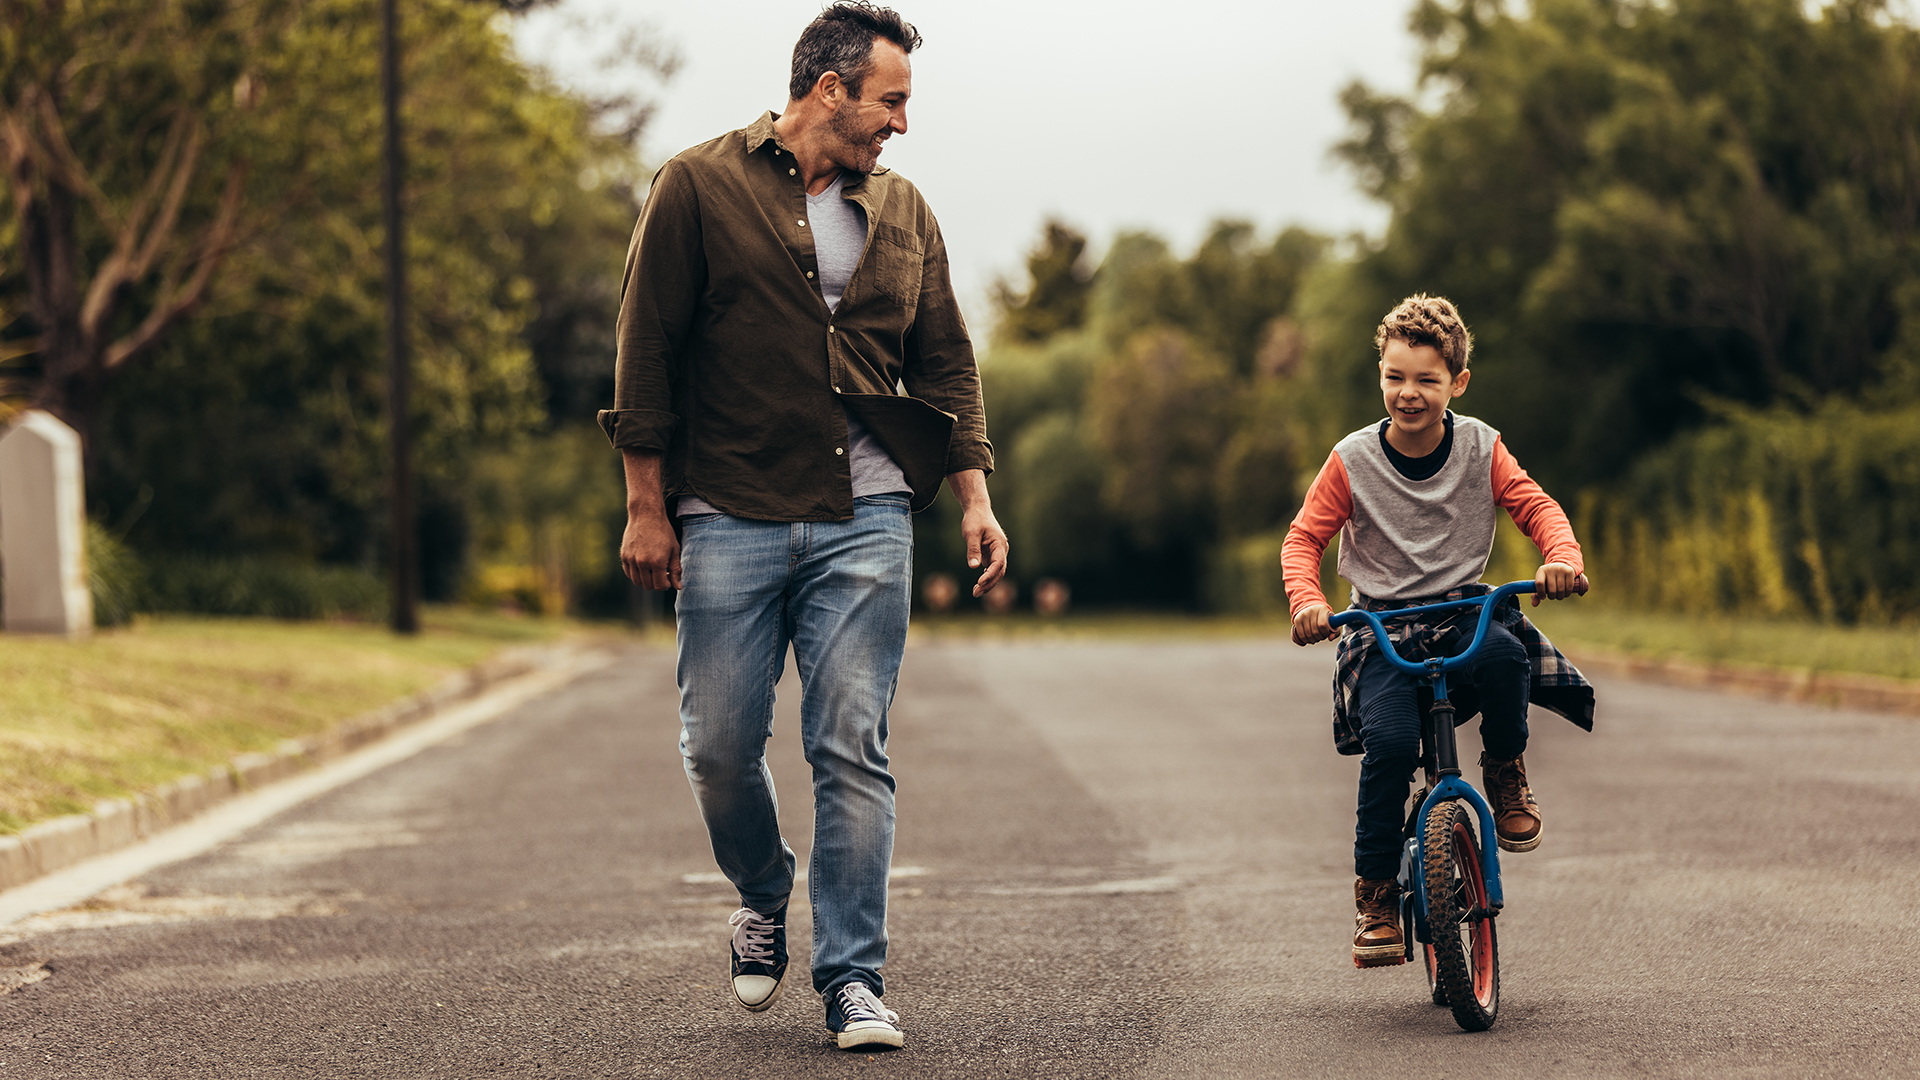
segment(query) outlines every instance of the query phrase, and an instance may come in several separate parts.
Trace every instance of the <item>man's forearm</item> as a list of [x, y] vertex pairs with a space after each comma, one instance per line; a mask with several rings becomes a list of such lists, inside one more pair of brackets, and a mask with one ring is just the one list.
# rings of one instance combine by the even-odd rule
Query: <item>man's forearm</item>
[[658, 452], [623, 447], [622, 454], [626, 485], [628, 518], [657, 515], [663, 519], [666, 515], [663, 488], [663, 455]]
[[985, 471], [980, 469], [967, 469], [948, 474], [947, 481], [963, 510], [978, 506], [983, 507], [990, 507], [990, 500], [987, 489]]

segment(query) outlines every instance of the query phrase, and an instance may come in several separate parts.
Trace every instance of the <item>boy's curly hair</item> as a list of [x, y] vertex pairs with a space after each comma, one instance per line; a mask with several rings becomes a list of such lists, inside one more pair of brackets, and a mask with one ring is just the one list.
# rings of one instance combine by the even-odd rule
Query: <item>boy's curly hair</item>
[[1440, 353], [1452, 375], [1457, 376], [1468, 367], [1472, 346], [1472, 337], [1454, 305], [1446, 298], [1419, 293], [1404, 299], [1379, 323], [1374, 339], [1376, 350], [1382, 353], [1388, 340], [1400, 340], [1411, 346], [1430, 346]]

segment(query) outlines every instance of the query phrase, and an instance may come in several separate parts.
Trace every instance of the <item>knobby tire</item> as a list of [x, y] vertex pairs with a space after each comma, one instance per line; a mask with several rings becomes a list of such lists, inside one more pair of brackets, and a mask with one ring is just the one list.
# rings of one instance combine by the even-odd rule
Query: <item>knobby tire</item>
[[1461, 1029], [1484, 1031], [1494, 1023], [1498, 1005], [1498, 962], [1495, 920], [1489, 913], [1479, 844], [1474, 831], [1475, 812], [1464, 801], [1450, 800], [1434, 808], [1425, 825], [1423, 869], [1435, 980], [1433, 995], [1437, 1004], [1443, 995]]

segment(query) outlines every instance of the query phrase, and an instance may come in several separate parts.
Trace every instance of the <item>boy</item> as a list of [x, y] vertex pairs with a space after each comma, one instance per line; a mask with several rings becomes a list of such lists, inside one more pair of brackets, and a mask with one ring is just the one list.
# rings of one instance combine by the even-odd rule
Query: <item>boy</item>
[[[1295, 644], [1304, 646], [1332, 637], [1329, 605], [1319, 589], [1319, 567], [1326, 544], [1339, 531], [1338, 573], [1352, 584], [1354, 606], [1380, 611], [1479, 595], [1500, 507], [1543, 553], [1533, 603], [1584, 591], [1581, 551], [1564, 512], [1519, 466], [1492, 427], [1446, 408], [1468, 388], [1471, 336], [1451, 302], [1419, 293], [1396, 305], [1376, 330], [1381, 389], [1389, 418], [1348, 435], [1333, 449], [1288, 533], [1282, 558]], [[1335, 681], [1335, 735], [1338, 752], [1365, 755], [1361, 764], [1355, 850], [1357, 927], [1351, 951], [1358, 967], [1389, 966], [1404, 961], [1397, 875], [1408, 786], [1419, 757], [1421, 717], [1415, 681], [1377, 654], [1371, 630], [1361, 628], [1342, 639]], [[1529, 698], [1591, 731], [1594, 695], [1584, 679], [1513, 606], [1497, 611], [1476, 660], [1449, 680], [1459, 723], [1482, 711], [1483, 776], [1500, 848], [1520, 853], [1539, 846], [1544, 824], [1523, 766]], [[1464, 646], [1455, 618], [1429, 623], [1389, 623], [1389, 632], [1402, 656], [1450, 655]]]

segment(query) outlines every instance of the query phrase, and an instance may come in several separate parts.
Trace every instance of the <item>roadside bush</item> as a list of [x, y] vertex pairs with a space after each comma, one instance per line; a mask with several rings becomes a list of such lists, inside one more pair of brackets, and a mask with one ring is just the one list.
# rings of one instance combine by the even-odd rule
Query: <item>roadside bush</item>
[[1849, 403], [1832, 403], [1809, 415], [1777, 410], [1732, 412], [1722, 423], [1685, 437], [1640, 462], [1625, 482], [1586, 499], [1578, 516], [1604, 596], [1654, 610], [1878, 623], [1920, 615], [1920, 410], [1872, 412]]
[[97, 522], [88, 521], [86, 540], [86, 567], [95, 625], [103, 627], [123, 625], [139, 610], [146, 587], [146, 571], [139, 558], [119, 539]]
[[386, 618], [388, 589], [383, 579], [371, 571], [350, 567], [315, 565], [268, 558], [215, 559], [164, 555], [148, 560], [145, 593], [139, 609], [148, 611], [300, 619], [347, 617], [375, 621]]

